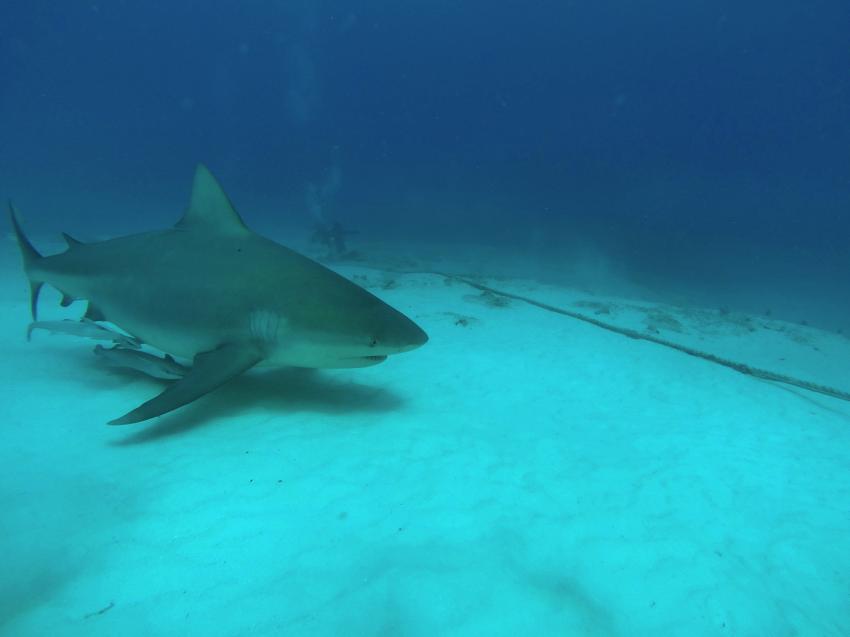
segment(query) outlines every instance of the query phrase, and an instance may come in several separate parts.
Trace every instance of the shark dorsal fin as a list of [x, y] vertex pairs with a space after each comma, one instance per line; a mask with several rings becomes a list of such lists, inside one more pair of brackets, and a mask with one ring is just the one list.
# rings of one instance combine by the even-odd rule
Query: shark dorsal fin
[[247, 228], [217, 180], [203, 164], [198, 164], [195, 174], [190, 203], [186, 212], [176, 227], [188, 230], [199, 230], [227, 234], [241, 234], [249, 232]]

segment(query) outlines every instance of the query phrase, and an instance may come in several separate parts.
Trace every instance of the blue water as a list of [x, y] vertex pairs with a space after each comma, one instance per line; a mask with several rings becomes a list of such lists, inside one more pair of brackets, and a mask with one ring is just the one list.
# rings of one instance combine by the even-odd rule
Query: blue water
[[[183, 200], [193, 163], [207, 161], [234, 194], [257, 193], [280, 202], [282, 215], [302, 215], [305, 189], [335, 165], [342, 176], [331, 214], [377, 237], [383, 231], [516, 244], [543, 234], [548, 251], [589, 240], [632, 275], [657, 289], [709, 293], [714, 304], [746, 303], [756, 291], [788, 302], [791, 320], [807, 319], [838, 330], [847, 322], [846, 277], [850, 263], [846, 243], [850, 205], [850, 78], [847, 73], [850, 9], [840, 0], [770, 3], [569, 3], [387, 2], [115, 3], [11, 2], [2, 5], [0, 84], [0, 194], [14, 197], [44, 229], [55, 227], [50, 216], [68, 219], [62, 194], [77, 198], [74, 225], [105, 225], [98, 198]], [[413, 199], [421, 209], [398, 214]]]
[[90, 2], [4, 0], [0, 7], [0, 198], [14, 198], [36, 238], [63, 230], [86, 238], [161, 227], [180, 217], [196, 162], [209, 164], [253, 228], [309, 235], [317, 215], [358, 231], [349, 239], [354, 250], [377, 244], [415, 258], [418, 245], [462, 257], [470, 244], [505, 257], [502, 270], [548, 283], [591, 285], [596, 293], [639, 289], [641, 297], [715, 310], [748, 312], [837, 332], [850, 332], [850, 115], [850, 4], [845, 0], [790, 0], [763, 2], [648, 0], [644, 2], [551, 0], [486, 2], [365, 0]]

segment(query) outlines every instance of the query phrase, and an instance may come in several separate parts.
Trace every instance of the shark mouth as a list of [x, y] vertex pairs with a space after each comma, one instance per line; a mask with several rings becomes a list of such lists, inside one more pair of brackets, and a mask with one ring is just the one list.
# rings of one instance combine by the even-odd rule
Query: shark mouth
[[371, 355], [367, 356], [357, 356], [343, 359], [349, 361], [356, 366], [368, 366], [380, 363], [387, 359], [387, 355]]
[[366, 356], [354, 356], [337, 359], [338, 363], [333, 367], [343, 368], [366, 367], [373, 366], [381, 363], [386, 360], [387, 356], [385, 355], [370, 355]]

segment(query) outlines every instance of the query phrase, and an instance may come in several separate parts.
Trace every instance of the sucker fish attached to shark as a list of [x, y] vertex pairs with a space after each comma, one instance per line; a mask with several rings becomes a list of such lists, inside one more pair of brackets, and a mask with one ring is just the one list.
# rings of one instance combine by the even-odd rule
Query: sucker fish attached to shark
[[36, 321], [39, 290], [46, 283], [58, 289], [65, 299], [88, 300], [87, 319], [105, 320], [163, 352], [194, 360], [189, 372], [157, 396], [109, 423], [114, 425], [135, 423], [159, 416], [194, 401], [256, 365], [337, 368], [361, 367], [381, 363], [389, 355], [413, 350], [429, 340], [424, 331], [411, 320], [353, 282], [314, 261], [248, 229], [209, 169], [200, 164], [196, 170], [189, 207], [175, 227], [86, 244], [66, 237], [69, 250], [53, 256], [41, 256], [23, 233], [16, 210], [10, 203], [12, 225], [22, 253], [24, 268], [30, 283], [32, 318]]
[[101, 345], [95, 345], [94, 354], [104, 363], [112, 367], [137, 371], [149, 377], [166, 380], [177, 380], [183, 378], [189, 373], [190, 369], [174, 360], [170, 355], [159, 356], [139, 349], [132, 349], [116, 345], [110, 348], [106, 348]]
[[134, 338], [120, 333], [102, 326], [87, 318], [80, 320], [67, 319], [55, 321], [35, 321], [28, 326], [27, 333], [27, 340], [30, 341], [33, 330], [45, 330], [55, 334], [64, 334], [97, 340], [107, 341], [121, 347], [136, 350], [140, 348], [140, 343]]

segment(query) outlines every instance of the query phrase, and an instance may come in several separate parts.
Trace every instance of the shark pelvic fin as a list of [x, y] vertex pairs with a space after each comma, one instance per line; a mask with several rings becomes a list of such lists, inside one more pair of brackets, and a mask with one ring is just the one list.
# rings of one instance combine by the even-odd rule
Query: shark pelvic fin
[[200, 230], [222, 234], [244, 234], [250, 232], [218, 182], [205, 165], [199, 164], [196, 169], [189, 207], [180, 221], [176, 224], [177, 228], [189, 230]]
[[122, 425], [135, 423], [167, 413], [191, 402], [212, 391], [229, 380], [243, 373], [261, 361], [262, 357], [255, 349], [234, 344], [226, 344], [214, 350], [196, 355], [189, 373], [182, 379], [177, 381], [157, 396], [121, 417], [109, 422], [110, 425]]

